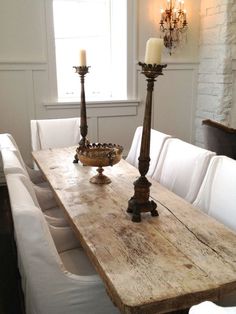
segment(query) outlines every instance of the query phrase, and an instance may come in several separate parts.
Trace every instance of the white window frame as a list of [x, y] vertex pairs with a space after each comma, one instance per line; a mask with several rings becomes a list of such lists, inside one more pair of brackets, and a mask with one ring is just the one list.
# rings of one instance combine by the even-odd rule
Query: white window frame
[[[132, 102], [137, 99], [137, 36], [137, 7], [136, 0], [127, 0], [127, 66], [127, 99], [120, 101], [121, 103], [128, 102], [126, 103]], [[49, 96], [48, 103], [53, 104], [53, 103], [58, 105], [60, 103], [63, 105], [68, 104], [73, 104], [80, 103], [80, 100], [76, 101], [69, 102], [59, 102], [58, 98], [57, 83], [56, 65], [55, 44], [54, 36], [53, 7], [53, 0], [45, 0], [45, 5], [46, 27], [47, 37], [48, 59], [49, 92]], [[119, 103], [120, 100], [102, 100], [100, 101], [87, 101], [87, 103]]]

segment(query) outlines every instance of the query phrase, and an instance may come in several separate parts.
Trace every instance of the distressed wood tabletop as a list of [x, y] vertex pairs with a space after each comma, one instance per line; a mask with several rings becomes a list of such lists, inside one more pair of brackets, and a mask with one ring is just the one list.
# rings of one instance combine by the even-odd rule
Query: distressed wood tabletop
[[122, 313], [165, 313], [186, 308], [204, 300], [216, 300], [228, 292], [236, 291], [236, 234], [215, 220], [194, 207], [153, 180], [149, 179], [152, 184], [150, 191], [151, 196], [158, 206], [159, 217], [151, 217], [149, 213], [143, 213], [141, 223], [135, 223], [131, 221], [131, 216], [126, 212], [128, 201], [133, 194], [133, 183], [139, 175], [138, 170], [123, 160], [112, 167], [104, 167], [104, 173], [113, 181], [107, 185], [98, 185], [90, 183], [89, 179], [97, 173], [95, 168], [72, 163], [76, 147], [71, 147], [33, 152], [33, 157], [54, 191], [58, 201], [65, 211], [72, 226], [87, 253], [104, 282], [109, 296]]

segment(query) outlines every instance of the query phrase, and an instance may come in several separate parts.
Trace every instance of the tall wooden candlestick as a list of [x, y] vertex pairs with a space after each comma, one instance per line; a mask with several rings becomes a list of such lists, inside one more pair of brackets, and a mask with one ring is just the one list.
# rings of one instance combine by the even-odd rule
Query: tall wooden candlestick
[[[81, 85], [81, 96], [80, 115], [80, 129], [81, 139], [79, 143], [79, 147], [76, 149], [78, 150], [84, 147], [89, 144], [89, 142], [87, 138], [88, 127], [87, 123], [86, 104], [85, 95], [84, 82], [85, 76], [88, 72], [89, 67], [87, 66], [75, 66], [72, 68], [75, 68], [77, 74], [78, 73], [80, 75]], [[74, 163], [78, 163], [78, 159], [77, 152], [74, 157]]]
[[158, 213], [156, 209], [157, 206], [155, 202], [149, 200], [150, 190], [151, 183], [147, 180], [146, 175], [149, 169], [150, 157], [150, 140], [151, 126], [152, 104], [152, 96], [154, 85], [154, 83], [159, 75], [163, 75], [162, 70], [168, 65], [154, 64], [147, 64], [139, 62], [139, 64], [142, 68], [142, 74], [146, 75], [147, 85], [147, 91], [145, 111], [143, 123], [143, 127], [141, 145], [138, 168], [140, 173], [140, 177], [134, 182], [134, 196], [129, 200], [127, 212], [131, 213], [133, 214], [132, 219], [133, 222], [141, 222], [141, 212], [151, 212], [151, 216], [158, 216]]

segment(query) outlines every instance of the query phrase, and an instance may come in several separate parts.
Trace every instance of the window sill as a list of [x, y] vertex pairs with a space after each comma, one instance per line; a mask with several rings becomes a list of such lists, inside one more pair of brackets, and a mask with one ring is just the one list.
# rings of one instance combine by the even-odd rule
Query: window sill
[[[140, 103], [140, 100], [136, 99], [132, 100], [118, 100], [90, 101], [86, 101], [86, 105], [87, 109], [90, 108], [101, 108], [120, 107], [138, 107]], [[80, 108], [80, 102], [79, 100], [77, 101], [61, 101], [46, 103], [43, 104], [45, 108], [49, 110], [52, 109], [78, 109], [79, 106]]]
[[[88, 118], [110, 117], [131, 116], [137, 116], [138, 107], [140, 103], [140, 100], [136, 99], [134, 100], [127, 100], [105, 101], [96, 101], [86, 102], [86, 109]], [[65, 102], [45, 103], [44, 105], [45, 109], [49, 111], [57, 110], [64, 110], [69, 111], [73, 114], [80, 111], [80, 102], [79, 101], [75, 102]]]

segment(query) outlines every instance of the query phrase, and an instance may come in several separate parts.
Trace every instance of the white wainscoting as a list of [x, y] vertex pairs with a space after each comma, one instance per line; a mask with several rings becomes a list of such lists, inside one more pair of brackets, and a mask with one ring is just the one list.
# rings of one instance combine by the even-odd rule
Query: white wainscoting
[[30, 129], [29, 120], [35, 117], [35, 113], [34, 76], [36, 72], [46, 72], [47, 67], [45, 63], [21, 62], [13, 62], [5, 61], [0, 63], [0, 108], [1, 112], [0, 119], [0, 133], [10, 133], [13, 135], [21, 150], [22, 154], [28, 162], [31, 160], [30, 153]]

